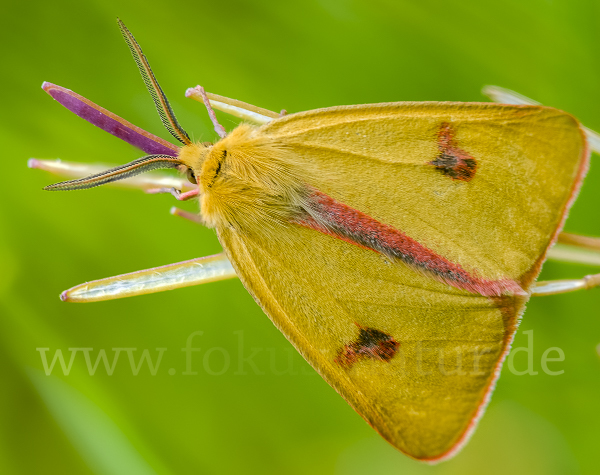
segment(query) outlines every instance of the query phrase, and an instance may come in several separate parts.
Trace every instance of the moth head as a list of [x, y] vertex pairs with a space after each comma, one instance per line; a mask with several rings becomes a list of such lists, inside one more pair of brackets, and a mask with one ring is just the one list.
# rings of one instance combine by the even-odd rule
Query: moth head
[[189, 181], [194, 184], [199, 184], [200, 179], [205, 161], [214, 145], [208, 141], [203, 143], [192, 143], [181, 147], [178, 154], [178, 158]]
[[212, 144], [208, 143], [193, 143], [187, 133], [179, 124], [165, 95], [157, 81], [141, 48], [133, 36], [120, 19], [118, 21], [119, 27], [139, 69], [145, 83], [153, 99], [162, 122], [171, 135], [182, 144], [176, 156], [157, 154], [144, 156], [127, 164], [110, 169], [103, 172], [78, 179], [66, 181], [47, 186], [44, 190], [66, 190], [87, 189], [130, 177], [153, 170], [173, 168], [186, 173], [190, 182], [195, 183], [205, 157]]

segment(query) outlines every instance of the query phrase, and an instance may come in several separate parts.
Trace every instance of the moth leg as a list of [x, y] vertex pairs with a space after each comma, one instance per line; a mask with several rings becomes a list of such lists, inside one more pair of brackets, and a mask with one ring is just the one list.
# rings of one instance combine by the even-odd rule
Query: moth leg
[[188, 212], [176, 207], [172, 207], [169, 214], [176, 216], [186, 219], [197, 224], [205, 225], [204, 221], [200, 215], [193, 213]]
[[147, 194], [154, 194], [169, 193], [173, 196], [179, 201], [186, 201], [199, 195], [199, 190], [197, 187], [191, 190], [184, 192], [174, 187], [162, 187], [160, 188], [153, 188], [145, 190]]
[[63, 292], [60, 296], [61, 300], [71, 302], [91, 302], [117, 299], [127, 297], [153, 293], [228, 279], [237, 277], [236, 273], [225, 255], [221, 253], [216, 255], [198, 258], [174, 264], [144, 270], [81, 284]]
[[588, 275], [580, 279], [569, 279], [537, 282], [532, 292], [532, 296], [542, 296], [560, 294], [585, 289], [590, 289], [596, 287], [600, 287], [600, 274], [596, 274], [592, 275]]
[[[541, 105], [540, 103], [510, 90], [496, 86], [485, 86], [482, 91], [482, 93], [494, 101], [499, 103], [519, 105]], [[583, 127], [591, 149], [595, 152], [600, 154], [600, 134], [586, 127]]]
[[200, 85], [193, 88], [189, 88], [186, 92], [185, 96], [206, 104], [206, 99], [213, 108], [250, 122], [260, 125], [266, 124], [272, 120], [281, 116], [281, 114], [240, 101], [215, 94], [204, 92]]
[[[28, 162], [28, 167], [34, 169], [40, 169], [62, 177], [77, 179], [82, 178], [99, 173], [115, 166], [116, 165], [98, 164], [89, 164], [56, 160], [44, 160], [32, 158]], [[190, 183], [185, 179], [159, 172], [152, 172], [109, 183], [108, 186], [113, 186], [130, 188], [134, 189], [149, 190], [159, 188], [175, 188], [184, 191], [188, 191], [194, 189], [195, 185]]]
[[202, 86], [199, 85], [192, 89], [191, 88], [192, 93], [188, 96], [189, 88], [186, 92], [186, 97], [192, 97], [195, 99], [203, 102], [208, 112], [210, 118], [214, 126], [215, 132], [222, 138], [226, 137], [227, 133], [224, 127], [219, 123], [212, 106], [210, 100]]

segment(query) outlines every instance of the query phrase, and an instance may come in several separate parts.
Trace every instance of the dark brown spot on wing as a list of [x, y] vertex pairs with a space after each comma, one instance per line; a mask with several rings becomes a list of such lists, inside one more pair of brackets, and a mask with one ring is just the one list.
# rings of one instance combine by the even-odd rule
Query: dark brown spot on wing
[[438, 146], [439, 152], [437, 158], [429, 164], [434, 166], [443, 174], [455, 180], [470, 181], [475, 175], [477, 167], [477, 162], [472, 156], [465, 151], [459, 148], [454, 137], [454, 131], [449, 123], [444, 122], [441, 125], [438, 135]]
[[339, 365], [347, 370], [360, 359], [371, 359], [389, 362], [396, 353], [400, 345], [392, 336], [374, 328], [364, 327], [357, 324], [359, 331], [358, 337], [353, 341], [345, 345], [341, 348], [335, 361]]

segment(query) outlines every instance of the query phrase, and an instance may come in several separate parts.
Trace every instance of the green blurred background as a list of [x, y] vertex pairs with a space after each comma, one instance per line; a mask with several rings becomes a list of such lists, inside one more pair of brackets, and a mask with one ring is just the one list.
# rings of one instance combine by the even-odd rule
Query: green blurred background
[[[454, 460], [432, 467], [412, 461], [389, 446], [303, 361], [236, 280], [119, 301], [89, 304], [65, 304], [58, 299], [59, 292], [81, 282], [219, 252], [220, 246], [213, 232], [167, 214], [174, 199], [107, 187], [81, 192], [47, 194], [40, 189], [56, 178], [25, 167], [29, 157], [123, 164], [141, 155], [137, 150], [77, 118], [39, 89], [44, 79], [71, 89], [144, 128], [168, 139], [114, 20], [121, 17], [142, 45], [182, 124], [196, 139], [211, 140], [215, 137], [203, 106], [182, 96], [186, 88], [201, 83], [207, 90], [274, 110], [298, 111], [327, 106], [403, 100], [480, 101], [482, 85], [497, 84], [577, 115], [588, 127], [600, 129], [600, 4], [595, 0], [405, 1], [392, 0], [236, 1], [103, 1], [3, 3], [0, 35], [2, 98], [0, 137], [3, 149], [0, 218], [0, 472], [8, 474], [218, 474], [222, 473], [359, 474], [467, 474], [490, 473], [537, 474], [598, 473], [597, 449], [600, 444], [600, 361], [595, 347], [600, 341], [600, 290], [532, 300], [513, 346], [527, 346], [526, 330], [533, 330], [533, 368], [538, 375], [518, 375], [504, 369], [489, 409], [470, 443]], [[154, 375], [145, 363], [135, 376], [123, 349], [111, 376], [102, 365], [90, 376], [81, 350], [66, 376], [57, 364], [47, 377], [38, 348], [46, 348], [49, 360], [60, 348], [68, 362], [71, 348], [89, 348], [92, 363], [103, 348], [111, 361], [116, 348], [128, 348], [137, 363], [145, 349], [155, 362], [162, 350], [162, 360]], [[600, 236], [600, 167], [594, 164], [567, 224], [567, 231]], [[577, 277], [596, 271], [589, 267], [548, 262], [541, 278]], [[539, 362], [549, 347], [561, 347], [566, 361], [549, 364], [562, 375], [545, 375]], [[193, 337], [192, 375], [187, 374], [183, 349], [193, 332], [204, 332]], [[527, 354], [515, 355], [515, 368], [526, 369]], [[226, 128], [236, 125], [226, 115], [219, 115]]]

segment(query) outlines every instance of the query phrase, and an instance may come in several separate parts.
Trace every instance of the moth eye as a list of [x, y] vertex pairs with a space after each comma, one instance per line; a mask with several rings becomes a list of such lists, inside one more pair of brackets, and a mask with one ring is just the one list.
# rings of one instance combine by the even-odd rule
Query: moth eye
[[194, 184], [198, 184], [197, 183], [196, 177], [192, 169], [188, 169], [187, 172], [187, 177], [190, 183]]

